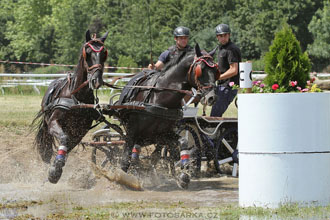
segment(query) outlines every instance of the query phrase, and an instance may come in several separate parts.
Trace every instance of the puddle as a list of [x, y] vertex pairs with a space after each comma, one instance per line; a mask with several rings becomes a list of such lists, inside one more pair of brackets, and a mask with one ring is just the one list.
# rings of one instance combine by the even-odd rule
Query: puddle
[[208, 207], [217, 206], [221, 203], [229, 203], [238, 202], [238, 179], [221, 177], [222, 178], [213, 178], [197, 180], [192, 180], [188, 190], [182, 190], [177, 187], [175, 181], [168, 181], [157, 187], [150, 186], [143, 191], [132, 191], [113, 185], [103, 178], [99, 179], [96, 184], [92, 189], [75, 189], [66, 183], [61, 183], [54, 185], [49, 183], [39, 184], [24, 184], [20, 183], [12, 184], [0, 184], [0, 197], [4, 206], [7, 203], [13, 206], [26, 203], [26, 207], [0, 209], [0, 219], [12, 218], [23, 215], [28, 214], [36, 218], [43, 218], [52, 213], [56, 214], [71, 213], [74, 208], [81, 207], [92, 207], [105, 206], [108, 204], [124, 202], [130, 202], [134, 203], [139, 201], [148, 202], [173, 203], [183, 203], [189, 207]]

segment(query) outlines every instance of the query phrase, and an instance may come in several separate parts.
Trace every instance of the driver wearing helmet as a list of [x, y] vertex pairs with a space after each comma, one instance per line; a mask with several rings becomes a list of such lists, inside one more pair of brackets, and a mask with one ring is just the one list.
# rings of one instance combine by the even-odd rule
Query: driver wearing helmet
[[168, 48], [168, 49], [161, 53], [155, 65], [149, 64], [148, 68], [150, 69], [161, 70], [167, 62], [169, 62], [171, 59], [182, 51], [186, 51], [193, 50], [193, 48], [188, 45], [189, 39], [190, 30], [186, 27], [180, 26], [175, 29], [173, 33], [176, 44]]
[[214, 54], [218, 49], [218, 64], [220, 72], [220, 77], [218, 78], [216, 92], [218, 98], [216, 102], [212, 107], [211, 113], [210, 115], [214, 117], [221, 117], [226, 110], [237, 94], [237, 90], [235, 89], [233, 90], [229, 84], [230, 82], [234, 82], [237, 86], [239, 82], [239, 62], [241, 62], [241, 52], [239, 48], [231, 41], [230, 36], [231, 30], [227, 24], [219, 24], [216, 28], [215, 34], [220, 44], [209, 54]]

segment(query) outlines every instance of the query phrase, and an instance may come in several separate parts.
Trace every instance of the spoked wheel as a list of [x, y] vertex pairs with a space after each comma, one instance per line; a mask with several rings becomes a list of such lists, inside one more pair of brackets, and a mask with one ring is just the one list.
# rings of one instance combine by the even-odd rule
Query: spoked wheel
[[214, 161], [215, 167], [218, 173], [221, 173], [220, 169], [220, 165], [228, 163], [233, 166], [232, 167], [232, 176], [237, 176], [238, 168], [238, 145], [237, 147], [238, 141], [238, 131], [236, 127], [232, 127], [227, 129], [221, 135], [216, 144], [215, 155], [215, 159]]
[[190, 158], [191, 162], [189, 168], [193, 177], [198, 177], [200, 176], [201, 166], [201, 159], [202, 161], [201, 154], [201, 147], [199, 138], [198, 133], [198, 129], [195, 125], [189, 124], [185, 124], [181, 126], [180, 126], [178, 130], [177, 129], [177, 134], [185, 138], [188, 142], [188, 148], [190, 152]]
[[97, 165], [103, 168], [110, 166], [116, 166], [119, 162], [121, 154], [123, 150], [124, 140], [124, 134], [122, 130], [118, 125], [114, 124], [110, 124], [101, 129], [95, 132], [92, 137], [93, 141], [93, 149], [91, 157], [92, 162]]

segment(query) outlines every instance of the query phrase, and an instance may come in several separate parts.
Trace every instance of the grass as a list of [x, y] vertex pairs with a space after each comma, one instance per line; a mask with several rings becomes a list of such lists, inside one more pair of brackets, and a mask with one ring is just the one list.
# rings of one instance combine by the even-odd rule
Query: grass
[[2, 95], [0, 98], [1, 107], [0, 110], [0, 124], [7, 127], [14, 126], [12, 127], [22, 126], [26, 126], [30, 125], [33, 119], [39, 110], [40, 109], [40, 105], [42, 98], [41, 96], [33, 95]]
[[[169, 203], [165, 202], [151, 202], [139, 201], [137, 202], [124, 202], [110, 203], [104, 206], [92, 207], [86, 207], [78, 206], [72, 208], [71, 212], [65, 212], [54, 214], [49, 214], [46, 219], [119, 219], [200, 219], [254, 219], [258, 220], [271, 219], [329, 219], [330, 215], [330, 206], [322, 207], [306, 207], [302, 208], [295, 204], [282, 206], [276, 209], [259, 208], [255, 207], [245, 208], [241, 208], [237, 205], [229, 204], [216, 207], [188, 207], [182, 202]], [[30, 216], [21, 216], [16, 219], [24, 219], [24, 217], [32, 217]]]
[[[6, 126], [15, 126], [13, 127], [22, 126], [29, 126], [39, 110], [41, 106], [42, 96], [34, 94], [27, 95], [11, 94], [6, 95], [0, 95], [0, 101], [1, 105], [0, 112], [0, 125]], [[237, 109], [233, 102], [225, 112], [224, 117], [237, 117]], [[100, 103], [108, 103], [110, 95], [106, 93], [99, 93]], [[202, 107], [203, 106], [199, 105], [199, 115], [202, 115]], [[209, 115], [210, 113], [211, 107], [207, 107], [206, 114]]]

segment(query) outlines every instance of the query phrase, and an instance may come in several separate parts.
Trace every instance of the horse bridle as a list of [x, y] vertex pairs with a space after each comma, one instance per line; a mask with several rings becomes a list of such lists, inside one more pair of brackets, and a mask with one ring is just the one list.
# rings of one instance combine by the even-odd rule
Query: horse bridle
[[[100, 53], [104, 48], [105, 50], [105, 58], [104, 62], [106, 60], [108, 55], [108, 51], [105, 49], [104, 44], [101, 40], [96, 39], [92, 39], [84, 45], [82, 53], [89, 78], [98, 70], [102, 71], [103, 69], [103, 68], [102, 64], [95, 64], [89, 67], [87, 63], [86, 56], [86, 46], [89, 46], [92, 50], [92, 51], [96, 53]], [[102, 45], [100, 49], [96, 50], [93, 46], [92, 43], [93, 43], [96, 42]]]
[[206, 89], [211, 88], [211, 86], [206, 86], [202, 87], [199, 80], [197, 79], [200, 78], [202, 75], [202, 69], [201, 65], [203, 61], [208, 67], [217, 69], [216, 79], [217, 79], [220, 73], [220, 71], [217, 63], [211, 62], [213, 63], [212, 65], [207, 62], [207, 59], [211, 59], [213, 62], [213, 60], [212, 56], [208, 55], [202, 55], [204, 56], [196, 57], [194, 58], [194, 62], [192, 63], [188, 72], [188, 80], [191, 84], [190, 79], [191, 81], [191, 73], [194, 72], [194, 82], [196, 86], [197, 84], [197, 89], [200, 91]]
[[[103, 72], [103, 65], [101, 64], [95, 64], [89, 67], [86, 58], [87, 57], [86, 52], [86, 48], [87, 46], [90, 47], [93, 52], [98, 53], [105, 49], [105, 58], [104, 61], [107, 59], [108, 53], [104, 46], [104, 44], [101, 40], [97, 39], [93, 39], [84, 44], [82, 52], [83, 59], [84, 65], [87, 70], [87, 80], [83, 83], [76, 89], [70, 94], [74, 94], [76, 93], [82, 88], [86, 86], [89, 82], [94, 73], [99, 70]], [[98, 50], [95, 49], [92, 44], [94, 44], [92, 43], [96, 42], [102, 45]]]

